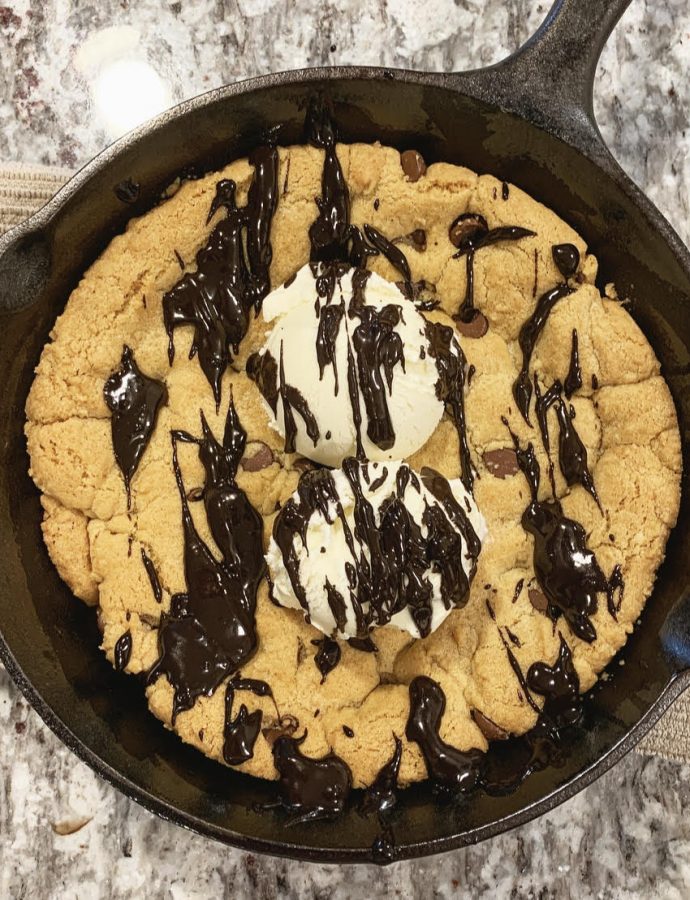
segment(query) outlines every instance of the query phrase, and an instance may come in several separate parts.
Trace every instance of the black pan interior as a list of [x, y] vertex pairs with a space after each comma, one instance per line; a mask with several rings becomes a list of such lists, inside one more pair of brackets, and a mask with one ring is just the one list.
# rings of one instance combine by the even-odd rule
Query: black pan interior
[[[135, 679], [115, 673], [100, 654], [94, 613], [74, 600], [53, 569], [41, 539], [39, 499], [27, 473], [28, 462], [22, 433], [24, 404], [36, 362], [53, 323], [83, 271], [131, 216], [152, 207], [164, 186], [184, 169], [208, 170], [245, 153], [267, 132], [283, 144], [302, 141], [306, 101], [314, 94], [325, 94], [333, 101], [342, 141], [380, 141], [421, 151], [428, 161], [447, 160], [512, 181], [548, 205], [581, 233], [600, 260], [601, 282], [615, 281], [660, 358], [678, 408], [685, 456], [690, 418], [690, 283], [687, 272], [661, 235], [651, 213], [642, 213], [616, 180], [572, 148], [522, 120], [453, 91], [439, 78], [355, 71], [344, 77], [311, 72], [306, 81], [267, 79], [250, 93], [227, 89], [191, 108], [182, 122], [174, 113], [155, 129], [106, 153], [111, 162], [92, 164], [92, 175], [55, 216], [12, 244], [0, 263], [0, 373], [0, 628], [11, 653], [10, 670], [63, 739], [122, 788], [164, 815], [230, 842], [279, 853], [325, 859], [367, 859], [378, 830], [375, 819], [362, 819], [353, 809], [336, 822], [283, 828], [281, 813], [256, 811], [254, 804], [272, 799], [273, 788], [209, 761], [171, 735], [147, 711], [142, 688]], [[675, 630], [674, 662], [661, 629], [674, 604], [688, 622], [686, 593], [690, 540], [687, 493], [684, 488], [681, 513], [651, 602], [621, 655], [611, 666], [613, 677], [594, 691], [587, 703], [587, 718], [560, 765], [533, 776], [518, 790], [504, 798], [477, 795], [459, 805], [437, 806], [425, 785], [403, 793], [394, 820], [399, 858], [468, 843], [525, 820], [550, 804], [553, 793], [563, 787], [562, 798], [580, 788], [575, 776], [588, 771], [649, 712], [672, 680], [680, 658], [690, 665], [690, 651], [681, 631]], [[128, 206], [118, 200], [112, 188], [129, 177], [142, 185], [138, 202]]]

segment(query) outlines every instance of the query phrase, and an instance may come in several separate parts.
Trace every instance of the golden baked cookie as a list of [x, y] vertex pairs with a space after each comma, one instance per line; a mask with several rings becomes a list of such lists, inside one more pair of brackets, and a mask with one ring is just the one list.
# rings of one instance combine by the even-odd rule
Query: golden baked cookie
[[[536, 724], [545, 696], [515, 673], [530, 673], [534, 664], [556, 665], [566, 641], [582, 691], [588, 690], [631, 632], [650, 593], [679, 506], [681, 459], [676, 413], [653, 350], [623, 304], [596, 288], [597, 263], [580, 237], [555, 214], [514, 186], [441, 162], [406, 174], [398, 150], [380, 145], [338, 145], [336, 149], [302, 146], [277, 149], [277, 197], [270, 225], [270, 286], [279, 287], [309, 261], [324, 168], [338, 159], [349, 193], [351, 225], [372, 227], [405, 253], [412, 280], [427, 300], [424, 317], [453, 329], [467, 360], [464, 400], [475, 500], [488, 526], [468, 600], [423, 640], [388, 624], [370, 633], [378, 652], [365, 652], [340, 640], [340, 662], [324, 677], [314, 661], [324, 637], [300, 612], [272, 604], [267, 581], [254, 570], [256, 651], [208, 691], [177, 698], [160, 634], [186, 602], [185, 553], [194, 534], [212, 556], [205, 563], [216, 576], [221, 552], [200, 497], [206, 477], [197, 443], [175, 440], [181, 482], [174, 473], [172, 432], [222, 442], [231, 397], [247, 442], [236, 472], [236, 488], [257, 513], [265, 550], [278, 512], [294, 493], [306, 466], [272, 426], [259, 387], [247, 374], [247, 360], [263, 346], [270, 327], [261, 314], [249, 316], [246, 334], [214, 382], [200, 365], [205, 351], [182, 316], [166, 334], [163, 299], [196, 265], [218, 226], [247, 204], [255, 167], [246, 159], [180, 187], [169, 200], [128, 225], [89, 269], [71, 295], [42, 354], [26, 407], [31, 474], [42, 494], [45, 539], [51, 558], [74, 594], [97, 607], [106, 657], [126, 673], [150, 673], [146, 690], [151, 711], [201, 752], [262, 778], [277, 778], [275, 747], [280, 735], [305, 735], [299, 754], [345, 762], [355, 787], [371, 785], [402, 739], [398, 778], [402, 786], [438, 773], [410, 717], [410, 692], [424, 692], [433, 727], [439, 686], [446, 701], [437, 737], [458, 751], [485, 750], [489, 739], [522, 734]], [[579, 616], [556, 615], [535, 569], [535, 532], [559, 502], [560, 517], [581, 525], [578, 539], [597, 560], [596, 611]], [[124, 346], [145, 378], [155, 385], [149, 425], [125, 480], [113, 447], [112, 414], [104, 398], [105, 382], [127, 362]], [[405, 461], [418, 473], [428, 466], [450, 480], [462, 476], [459, 433], [447, 413], [425, 445]], [[402, 278], [385, 253], [368, 257], [367, 267], [391, 282]], [[525, 324], [551, 303], [528, 354]], [[531, 485], [523, 472], [530, 443], [542, 477]], [[219, 181], [236, 184], [236, 202], [214, 203]], [[538, 404], [551, 437], [549, 457], [537, 419]], [[518, 236], [486, 240], [497, 229], [518, 229]], [[250, 746], [237, 739], [238, 715]], [[581, 460], [564, 473], [562, 457]]]

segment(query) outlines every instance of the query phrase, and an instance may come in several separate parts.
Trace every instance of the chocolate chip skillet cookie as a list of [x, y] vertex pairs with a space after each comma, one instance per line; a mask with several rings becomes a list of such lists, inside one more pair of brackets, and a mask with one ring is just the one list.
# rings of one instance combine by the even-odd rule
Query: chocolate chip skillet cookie
[[557, 734], [580, 716], [579, 698], [624, 643], [649, 596], [679, 506], [681, 457], [675, 409], [654, 352], [610, 285], [603, 295], [595, 285], [597, 263], [580, 237], [558, 216], [511, 184], [380, 145], [338, 145], [327, 117], [316, 115], [305, 147], [260, 147], [221, 171], [187, 183], [113, 240], [75, 288], [42, 353], [27, 404], [26, 432], [33, 478], [42, 493], [44, 536], [52, 561], [77, 597], [97, 607], [104, 651], [115, 668], [144, 677], [150, 710], [183, 739], [209, 756], [257, 777], [280, 780], [284, 805], [298, 818], [312, 818], [342, 810], [352, 787], [368, 788], [368, 805], [383, 810], [394, 803], [394, 788], [429, 777], [444, 789], [466, 791], [482, 783], [487, 743], [526, 733]]

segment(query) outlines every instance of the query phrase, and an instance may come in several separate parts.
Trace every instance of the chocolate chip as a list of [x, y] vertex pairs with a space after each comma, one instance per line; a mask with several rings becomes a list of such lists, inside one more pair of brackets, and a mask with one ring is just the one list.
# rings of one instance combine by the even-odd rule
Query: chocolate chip
[[456, 319], [456, 328], [465, 337], [477, 339], [482, 337], [488, 332], [488, 321], [484, 315], [475, 309], [471, 318], [468, 322], [461, 319]]
[[272, 450], [264, 443], [260, 441], [255, 441], [250, 444], [250, 451], [251, 455], [247, 454], [243, 457], [240, 464], [245, 471], [252, 472], [256, 472], [264, 469], [270, 466], [274, 461], [274, 456]]
[[516, 452], [511, 448], [501, 448], [485, 452], [483, 456], [483, 460], [490, 474], [498, 478], [503, 479], [515, 475], [519, 470]]
[[449, 229], [449, 238], [452, 244], [457, 248], [466, 252], [475, 248], [484, 237], [488, 231], [488, 225], [485, 218], [479, 214], [471, 213], [461, 215], [454, 220]]
[[471, 714], [472, 718], [477, 726], [488, 741], [505, 740], [509, 738], [509, 734], [492, 720], [477, 709], [472, 709]]
[[533, 607], [538, 611], [543, 613], [547, 613], [549, 604], [545, 595], [539, 589], [530, 588], [528, 591], [528, 598]]
[[401, 155], [401, 166], [405, 174], [408, 178], [410, 182], [417, 182], [421, 177], [425, 175], [427, 169], [426, 164], [421, 154], [415, 150], [406, 150]]

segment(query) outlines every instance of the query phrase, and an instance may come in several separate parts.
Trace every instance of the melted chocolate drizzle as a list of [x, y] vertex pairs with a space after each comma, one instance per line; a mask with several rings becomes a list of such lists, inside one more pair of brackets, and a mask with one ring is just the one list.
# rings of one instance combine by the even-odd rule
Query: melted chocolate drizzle
[[289, 824], [297, 824], [335, 816], [343, 811], [352, 786], [352, 777], [350, 769], [342, 759], [332, 753], [320, 759], [314, 759], [303, 755], [299, 749], [306, 736], [306, 732], [300, 739], [284, 736], [278, 737], [273, 746], [273, 758], [280, 777], [280, 785], [283, 795], [281, 803], [293, 816]]
[[552, 256], [555, 264], [564, 279], [568, 279], [575, 275], [580, 263], [580, 255], [579, 251], [575, 245], [568, 243], [555, 245], [552, 248]]
[[525, 450], [520, 447], [517, 437], [512, 435], [520, 468], [527, 480], [532, 500], [523, 513], [522, 524], [526, 531], [534, 537], [534, 569], [539, 585], [549, 604], [548, 612], [554, 620], [562, 612], [576, 636], [589, 643], [596, 639], [596, 631], [590, 617], [597, 611], [597, 593], [606, 592], [608, 584], [594, 554], [587, 546], [586, 532], [581, 524], [565, 516], [558, 500], [542, 501], [537, 500], [540, 476], [539, 466], [531, 442]]
[[226, 687], [225, 700], [225, 715], [223, 756], [226, 763], [233, 766], [239, 765], [253, 757], [253, 750], [256, 740], [261, 729], [262, 717], [262, 711], [258, 709], [249, 714], [246, 705], [242, 704], [236, 717], [232, 719], [232, 710], [235, 692], [242, 690], [249, 691], [259, 696], [273, 696], [271, 688], [265, 681], [249, 678], [241, 678], [238, 674], [229, 681]]
[[153, 562], [142, 547], [141, 550], [141, 558], [151, 585], [155, 600], [158, 604], [162, 602], [162, 589], [158, 575]]
[[[572, 660], [571, 651], [561, 634], [559, 654], [553, 666], [540, 662], [533, 664], [528, 671], [527, 677], [523, 676], [518, 663], [513, 656], [511, 662], [521, 685], [539, 715], [536, 725], [523, 736], [505, 741], [487, 761], [487, 769], [482, 778], [482, 787], [490, 795], [503, 795], [514, 791], [530, 774], [542, 770], [552, 763], [558, 765], [563, 760], [564, 730], [579, 723], [583, 714], [582, 700], [579, 693], [579, 681]], [[528, 684], [531, 689], [545, 697], [546, 701], [541, 712], [529, 695]]]
[[578, 334], [576, 329], [572, 330], [572, 337], [571, 354], [568, 372], [564, 384], [564, 389], [566, 397], [570, 399], [573, 394], [582, 387], [582, 374], [580, 366], [579, 355]]
[[[274, 521], [273, 536], [279, 549], [295, 595], [308, 618], [308, 599], [300, 574], [300, 554], [296, 549], [297, 537], [305, 546], [308, 524], [313, 514], [319, 511], [329, 523], [331, 509], [340, 520], [352, 560], [346, 563], [350, 588], [349, 602], [355, 616], [358, 637], [365, 639], [372, 624], [383, 625], [406, 607], [421, 635], [427, 635], [431, 628], [433, 586], [428, 576], [429, 571], [440, 574], [441, 596], [447, 609], [465, 605], [481, 545], [465, 510], [456, 501], [446, 479], [433, 469], [423, 469], [422, 481], [438, 502], [426, 506], [422, 520], [426, 535], [409, 513], [403, 501], [406, 486], [419, 490], [418, 480], [411, 471], [401, 478], [407, 467], [400, 470], [396, 492], [381, 504], [378, 523], [374, 508], [364, 494], [362, 480], [367, 470], [355, 458], [346, 458], [341, 466], [354, 495], [354, 529], [350, 528], [343, 511], [332, 474], [325, 468], [305, 473], [298, 484], [297, 497], [287, 501]], [[343, 630], [347, 617], [346, 600], [327, 580], [325, 586], [329, 604], [339, 629]], [[464, 570], [462, 562], [471, 559], [469, 577]]]
[[473, 492], [474, 472], [467, 439], [464, 405], [464, 385], [466, 361], [463, 351], [454, 336], [452, 328], [438, 323], [426, 322], [426, 335], [429, 346], [429, 353], [435, 361], [439, 378], [436, 385], [436, 395], [445, 405], [446, 411], [452, 420], [457, 432], [459, 440], [462, 483], [468, 492]]
[[[244, 451], [246, 437], [231, 401], [222, 445], [216, 440], [202, 415], [203, 437], [199, 442], [184, 432], [173, 432], [173, 465], [181, 499], [184, 540], [184, 562], [187, 593], [173, 595], [169, 614], [162, 617], [159, 633], [159, 658], [148, 674], [148, 684], [164, 673], [174, 689], [173, 721], [179, 712], [190, 709], [199, 695], [211, 695], [226, 676], [246, 662], [255, 653], [257, 645], [255, 622], [256, 591], [265, 566], [262, 548], [262, 519], [235, 481], [237, 467]], [[191, 516], [177, 456], [177, 441], [192, 441], [199, 444], [199, 457], [205, 469], [204, 504], [210, 530], [223, 558], [219, 563], [199, 536]]]
[[523, 325], [519, 334], [519, 344], [522, 354], [522, 363], [520, 372], [513, 385], [513, 395], [518, 408], [527, 424], [531, 424], [529, 417], [529, 409], [532, 392], [532, 385], [529, 373], [529, 368], [532, 354], [541, 333], [553, 308], [559, 300], [573, 293], [573, 289], [564, 283], [558, 285], [547, 292], [540, 297], [532, 314]]
[[484, 753], [475, 749], [463, 752], [444, 742], [438, 734], [446, 703], [444, 692], [438, 683], [425, 676], [418, 676], [409, 684], [410, 708], [406, 728], [406, 738], [418, 744], [425, 760], [429, 776], [444, 790], [466, 792], [475, 788], [480, 779], [484, 762]]
[[[617, 621], [617, 615], [620, 610], [622, 603], [624, 594], [625, 584], [620, 564], [616, 564], [609, 579], [607, 589], [607, 607], [610, 614]], [[619, 592], [617, 602], [615, 599], [615, 591]]]
[[253, 757], [254, 746], [261, 729], [262, 717], [262, 712], [259, 708], [249, 713], [246, 704], [241, 704], [236, 717], [232, 719], [232, 709], [234, 697], [234, 689], [231, 681], [226, 687], [225, 704], [225, 718], [224, 731], [223, 758], [228, 765], [235, 766], [242, 764]]
[[370, 636], [363, 638], [353, 637], [348, 639], [348, 645], [354, 649], [361, 652], [374, 653], [378, 652], [378, 648], [374, 643]]
[[551, 666], [543, 662], [537, 662], [530, 666], [527, 673], [527, 683], [531, 689], [545, 697], [545, 703], [541, 715], [557, 728], [565, 727], [576, 724], [581, 719], [582, 711], [579, 688], [579, 679], [573, 663], [571, 650], [561, 634], [559, 652], [556, 662]]
[[317, 668], [321, 674], [321, 685], [325, 682], [327, 675], [339, 664], [341, 657], [341, 648], [337, 641], [327, 637], [323, 637], [325, 638], [312, 640], [312, 644], [318, 647], [318, 651], [315, 655], [314, 660]]
[[548, 410], [552, 405], [555, 409], [559, 428], [559, 467], [569, 487], [579, 483], [589, 493], [601, 509], [593, 478], [588, 466], [588, 456], [586, 448], [580, 438], [574, 425], [574, 411], [572, 407], [568, 409], [561, 395], [562, 389], [561, 383], [556, 380], [542, 396], [535, 375], [536, 412], [544, 446], [549, 462], [549, 475], [553, 492], [555, 497], [555, 484], [551, 457], [547, 417]]
[[117, 671], [121, 671], [125, 669], [131, 656], [132, 646], [132, 635], [128, 629], [117, 641], [114, 648], [114, 666]]
[[364, 232], [371, 245], [389, 261], [394, 268], [403, 276], [404, 281], [410, 283], [412, 278], [408, 260], [402, 251], [379, 231], [371, 225], [364, 224]]
[[402, 337], [394, 330], [401, 320], [401, 310], [399, 306], [390, 304], [379, 310], [372, 306], [351, 304], [349, 311], [350, 318], [358, 317], [359, 321], [352, 334], [351, 342], [356, 354], [359, 389], [363, 397], [367, 416], [367, 436], [372, 443], [384, 450], [390, 449], [395, 442], [395, 434], [391, 420], [386, 397], [386, 389], [391, 393], [395, 366], [400, 365], [404, 372], [405, 364]]
[[325, 151], [325, 155], [322, 176], [322, 196], [316, 199], [319, 215], [309, 229], [309, 236], [311, 247], [311, 260], [316, 262], [349, 261], [348, 242], [351, 236], [350, 225], [350, 201], [349, 190], [336, 151], [336, 136], [334, 124], [327, 106], [314, 101], [310, 106], [306, 125], [308, 141], [314, 146]]
[[452, 243], [459, 249], [454, 258], [466, 256], [466, 291], [464, 300], [454, 318], [459, 321], [469, 324], [478, 313], [474, 306], [474, 255], [481, 249], [505, 241], [515, 241], [536, 234], [532, 231], [518, 226], [505, 226], [489, 229], [485, 217], [474, 213], [467, 213], [458, 217], [451, 225], [449, 231]]
[[298, 389], [286, 382], [284, 369], [283, 344], [281, 340], [279, 371], [279, 385], [278, 390], [282, 404], [285, 438], [285, 453], [295, 453], [296, 446], [295, 441], [297, 434], [297, 427], [294, 415], [295, 410], [304, 421], [308, 437], [312, 440], [314, 446], [316, 446], [320, 435], [317, 421], [310, 408], [306, 399]]
[[190, 357], [198, 354], [200, 365], [213, 390], [216, 406], [220, 405], [222, 377], [231, 359], [231, 351], [236, 354], [248, 327], [250, 309], [258, 310], [270, 288], [269, 269], [272, 256], [270, 241], [270, 226], [277, 204], [278, 154], [276, 148], [263, 146], [252, 151], [250, 161], [254, 166], [254, 178], [249, 190], [247, 205], [239, 210], [235, 200], [236, 186], [232, 180], [220, 180], [216, 186], [216, 193], [209, 212], [209, 221], [219, 209], [224, 208], [227, 214], [213, 229], [206, 244], [196, 255], [197, 271], [184, 274], [180, 281], [163, 296], [163, 317], [169, 340], [169, 358], [171, 366], [174, 358], [174, 329], [181, 325], [192, 325], [194, 333]]
[[403, 747], [401, 739], [394, 734], [395, 749], [392, 756], [380, 769], [371, 785], [367, 788], [358, 810], [363, 816], [375, 813], [380, 817], [384, 816], [391, 812], [397, 802], [397, 785]]
[[113, 449], [117, 463], [122, 473], [126, 489], [128, 510], [131, 504], [131, 482], [152, 435], [160, 407], [167, 402], [167, 390], [164, 384], [143, 374], [137, 366], [131, 348], [124, 346], [120, 366], [106, 381], [103, 390], [105, 401], [112, 414], [111, 425]]

